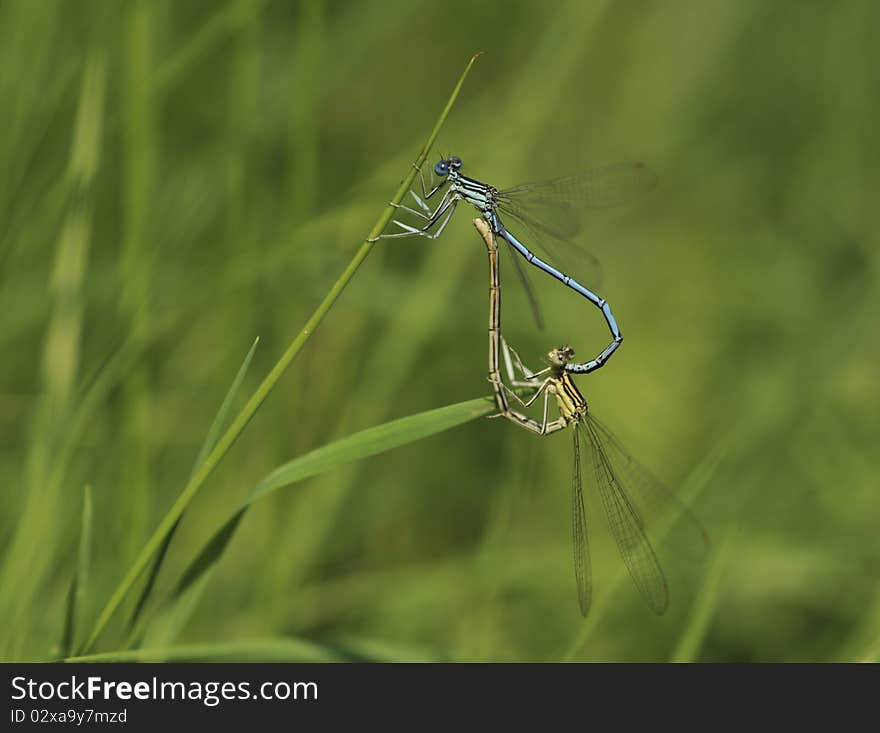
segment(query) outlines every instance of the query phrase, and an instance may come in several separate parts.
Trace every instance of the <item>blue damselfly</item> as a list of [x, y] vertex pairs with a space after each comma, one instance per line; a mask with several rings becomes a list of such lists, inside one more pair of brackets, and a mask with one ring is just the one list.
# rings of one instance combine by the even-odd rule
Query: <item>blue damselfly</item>
[[[426, 222], [419, 228], [397, 220], [393, 221], [403, 231], [381, 235], [387, 238], [413, 236], [436, 238], [443, 232], [459, 202], [463, 200], [478, 209], [493, 231], [530, 264], [550, 275], [587, 299], [601, 311], [612, 336], [610, 344], [591, 361], [566, 364], [565, 371], [575, 373], [588, 373], [603, 366], [624, 339], [607, 301], [549, 262], [539, 258], [529, 249], [503, 224], [502, 215], [518, 221], [533, 235], [536, 244], [547, 251], [546, 237], [567, 241], [577, 230], [580, 209], [584, 207], [603, 207], [625, 202], [649, 189], [654, 183], [654, 175], [641, 163], [624, 163], [598, 168], [573, 176], [501, 190], [463, 174], [461, 158], [451, 156], [438, 161], [434, 166], [430, 184], [426, 184], [424, 176], [419, 169], [422, 195], [410, 191], [420, 210], [401, 205], [396, 206]], [[426, 202], [441, 190], [445, 191], [433, 211]], [[519, 261], [514, 257], [518, 273], [529, 294], [529, 287]], [[529, 295], [533, 308], [537, 311], [534, 297]], [[434, 172], [440, 177], [440, 182], [434, 183]]]

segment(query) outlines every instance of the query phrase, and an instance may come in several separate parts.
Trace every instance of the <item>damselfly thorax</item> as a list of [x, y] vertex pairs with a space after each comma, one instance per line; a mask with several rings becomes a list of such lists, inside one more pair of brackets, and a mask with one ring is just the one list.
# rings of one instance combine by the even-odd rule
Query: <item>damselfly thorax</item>
[[545, 358], [548, 366], [545, 371], [548, 375], [546, 381], [546, 392], [555, 398], [561, 418], [568, 424], [580, 422], [587, 414], [589, 409], [586, 399], [577, 387], [565, 367], [574, 358], [574, 350], [569, 346], [562, 346], [549, 351]]
[[449, 191], [456, 197], [469, 203], [479, 210], [491, 222], [490, 214], [498, 208], [498, 189], [488, 184], [464, 175], [455, 169], [448, 174], [450, 185]]

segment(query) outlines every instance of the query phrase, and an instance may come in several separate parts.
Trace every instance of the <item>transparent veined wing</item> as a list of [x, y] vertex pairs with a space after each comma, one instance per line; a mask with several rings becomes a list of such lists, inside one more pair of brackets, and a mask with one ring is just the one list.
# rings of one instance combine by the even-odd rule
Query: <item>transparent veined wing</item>
[[580, 451], [579, 430], [573, 430], [574, 458], [571, 493], [571, 514], [574, 564], [579, 603], [581, 614], [586, 617], [591, 606], [592, 594], [591, 569], [585, 509], [582, 486], [582, 465]]
[[605, 441], [593, 418], [589, 414], [577, 426], [591, 446], [597, 488], [609, 528], [631, 577], [640, 593], [654, 613], [662, 615], [668, 607], [668, 585], [656, 554], [646, 534], [644, 522], [637, 506], [628, 492], [625, 473], [621, 470], [623, 465], [617, 458], [615, 447]]
[[532, 202], [539, 205], [563, 203], [572, 208], [598, 208], [628, 203], [642, 196], [656, 185], [656, 175], [642, 162], [624, 162], [595, 168], [570, 176], [534, 183], [528, 183], [499, 191], [498, 199], [506, 205], [528, 208]]
[[637, 199], [656, 186], [656, 175], [642, 163], [626, 162], [595, 168], [579, 174], [537, 183], [528, 183], [498, 192], [498, 205], [502, 218], [510, 217], [522, 224], [532, 236], [532, 241], [525, 243], [545, 252], [553, 265], [578, 279], [590, 273], [590, 281], [594, 286], [602, 275], [597, 258], [572, 240], [582, 229], [586, 210], [620, 205]]
[[[535, 251], [551, 265], [580, 281], [588, 282], [593, 289], [598, 288], [602, 277], [602, 270], [598, 259], [582, 245], [571, 238], [577, 234], [577, 229], [572, 229], [571, 235], [565, 235], [560, 223], [565, 216], [564, 208], [553, 207], [553, 211], [546, 213], [540, 218], [531, 213], [506, 209], [502, 208], [500, 215], [505, 224], [524, 245], [531, 250]], [[540, 220], [551, 216], [552, 221], [549, 225]]]
[[510, 252], [512, 261], [519, 280], [524, 291], [536, 325], [539, 330], [543, 330], [544, 323], [539, 303], [533, 287], [525, 269], [522, 263], [521, 255], [513, 250], [513, 246], [506, 240], [502, 240], [507, 244], [507, 248]]
[[648, 469], [630, 455], [619, 440], [609, 428], [591, 412], [589, 418], [611, 461], [624, 480], [624, 484], [642, 516], [646, 518], [648, 534], [664, 530], [664, 523], [670, 526], [678, 522], [684, 526], [674, 534], [682, 536], [677, 550], [696, 550], [701, 557], [710, 543], [709, 534], [695, 514]]

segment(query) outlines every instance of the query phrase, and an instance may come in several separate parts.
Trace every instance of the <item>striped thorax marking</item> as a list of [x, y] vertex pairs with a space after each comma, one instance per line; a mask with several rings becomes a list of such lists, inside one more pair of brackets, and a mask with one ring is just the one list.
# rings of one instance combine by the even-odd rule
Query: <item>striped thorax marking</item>
[[569, 423], [578, 422], [585, 417], [589, 409], [586, 399], [577, 387], [564, 366], [574, 358], [574, 350], [568, 346], [563, 346], [552, 350], [547, 355], [547, 360], [551, 369], [550, 383], [548, 385], [548, 390], [556, 399], [560, 415]]

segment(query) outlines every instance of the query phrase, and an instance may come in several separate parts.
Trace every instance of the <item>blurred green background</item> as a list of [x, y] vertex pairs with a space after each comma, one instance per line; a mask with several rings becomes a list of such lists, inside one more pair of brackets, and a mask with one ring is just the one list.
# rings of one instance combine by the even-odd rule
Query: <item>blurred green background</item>
[[[8, 0], [0, 5], [0, 386], [0, 648], [4, 659], [47, 660], [58, 653], [79, 538], [85, 486], [94, 504], [91, 562], [76, 624], [86, 630], [184, 485], [218, 407], [255, 336], [262, 339], [235, 407], [258, 385], [336, 279], [403, 178], [472, 52], [483, 50], [438, 141], [438, 151], [461, 155], [468, 173], [503, 187], [619, 160], [642, 159], [658, 174], [658, 188], [642, 202], [592, 218], [583, 241], [602, 263], [600, 292], [609, 299], [627, 340], [607, 369], [579, 382], [595, 410], [637, 457], [688, 499], [714, 540], [703, 561], [663, 554], [671, 585], [671, 610], [657, 619], [637, 597], [595, 508], [591, 513], [596, 606], [586, 622], [578, 614], [571, 568], [568, 503], [571, 440], [565, 435], [543, 440], [485, 418], [293, 486], [258, 503], [245, 519], [174, 645], [242, 644], [240, 657], [286, 656], [280, 638], [373, 659], [532, 660], [875, 660], [880, 652], [880, 499], [878, 495], [878, 250], [880, 10], [876, 3], [650, 2], [279, 2], [64, 2]], [[184, 517], [155, 587], [165, 597], [187, 563], [254, 485], [277, 465], [348, 434], [396, 418], [486, 394], [486, 255], [462, 209], [439, 240], [382, 240]], [[598, 352], [608, 340], [599, 314], [539, 274], [533, 278], [549, 323], [538, 333], [515, 283], [505, 290], [505, 334], [532, 366], [550, 346], [569, 341], [582, 357]], [[100, 639], [98, 651], [123, 649], [134, 593]]]

